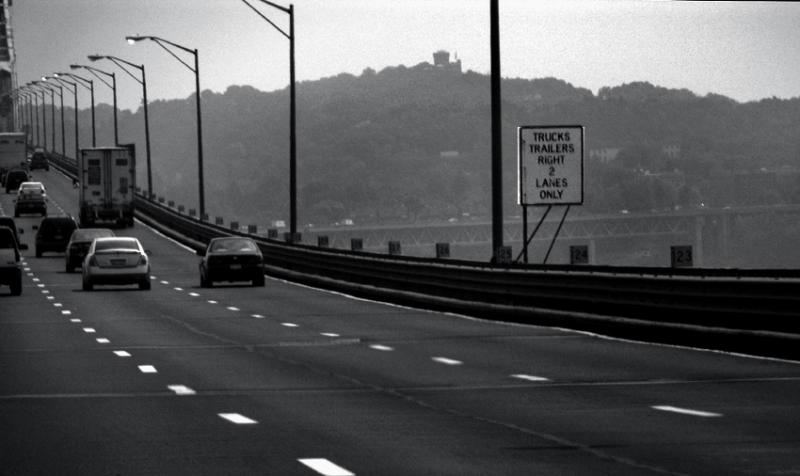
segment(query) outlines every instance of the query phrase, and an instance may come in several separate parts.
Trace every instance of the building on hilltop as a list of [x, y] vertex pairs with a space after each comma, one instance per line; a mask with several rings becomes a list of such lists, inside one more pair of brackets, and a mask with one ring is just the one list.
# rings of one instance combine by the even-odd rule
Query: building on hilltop
[[443, 50], [439, 50], [433, 53], [434, 62], [434, 66], [438, 68], [442, 68], [448, 70], [460, 73], [462, 72], [461, 60], [456, 57], [454, 62], [450, 62], [450, 52]]

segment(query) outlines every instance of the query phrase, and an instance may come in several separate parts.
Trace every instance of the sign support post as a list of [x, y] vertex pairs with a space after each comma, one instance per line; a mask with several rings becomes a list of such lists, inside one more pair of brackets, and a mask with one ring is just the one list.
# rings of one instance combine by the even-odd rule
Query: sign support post
[[[562, 126], [518, 126], [518, 202], [523, 208], [523, 228], [524, 242], [521, 254], [528, 263], [528, 247], [553, 205], [568, 205], [564, 213], [544, 259], [546, 263], [571, 206], [584, 204], [584, 185], [583, 174], [584, 164], [584, 127], [579, 125], [564, 125]], [[539, 206], [547, 206], [548, 208], [531, 236], [527, 236], [527, 209], [528, 205]]]

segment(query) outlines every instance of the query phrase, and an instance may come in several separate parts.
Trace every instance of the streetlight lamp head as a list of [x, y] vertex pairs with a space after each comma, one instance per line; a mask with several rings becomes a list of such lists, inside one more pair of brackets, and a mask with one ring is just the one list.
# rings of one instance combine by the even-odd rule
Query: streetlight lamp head
[[80, 65], [74, 64], [69, 65], [70, 69], [79, 69], [83, 67]]
[[137, 36], [139, 35], [135, 36], [126, 36], [126, 41], [127, 39], [128, 44], [132, 45], [139, 41], [141, 41], [146, 39], [149, 37]]
[[105, 56], [95, 54], [93, 55], [88, 55], [87, 58], [91, 61], [96, 61], [105, 58]]

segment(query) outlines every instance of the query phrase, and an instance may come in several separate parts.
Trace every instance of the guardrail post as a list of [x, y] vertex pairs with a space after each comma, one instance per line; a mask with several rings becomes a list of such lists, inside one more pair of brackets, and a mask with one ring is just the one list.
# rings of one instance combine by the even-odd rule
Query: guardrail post
[[171, 200], [169, 202], [168, 200], [168, 205], [171, 209], [172, 208], [175, 206], [175, 202]]
[[388, 254], [391, 255], [401, 255], [401, 243], [398, 241], [389, 241], [388, 244]]
[[184, 213], [185, 211], [185, 206], [183, 205], [179, 205], [177, 209], [179, 213]]
[[292, 244], [301, 242], [301, 234], [299, 233], [284, 232], [284, 240], [286, 243], [290, 243]]
[[189, 209], [189, 216], [193, 218], [195, 218], [197, 216], [197, 212], [196, 209]]
[[158, 197], [158, 203], [162, 204], [166, 201], [165, 197]]
[[216, 218], [215, 216], [215, 224], [218, 225], [223, 225], [224, 223], [224, 218], [222, 217], [217, 216]]
[[239, 229], [239, 222], [237, 221], [234, 221], [230, 222], [230, 228], [231, 230], [238, 231]]
[[321, 235], [317, 237], [317, 246], [322, 248], [326, 248], [329, 247], [329, 237], [326, 235]]
[[495, 252], [495, 263], [500, 264], [510, 264], [512, 261], [512, 250], [510, 246], [504, 246], [496, 248], [498, 249]]
[[272, 239], [278, 239], [278, 230], [273, 228], [271, 228], [267, 230], [267, 238]]
[[201, 220], [204, 222], [208, 222], [209, 220], [209, 215], [207, 213], [203, 213], [201, 217]]
[[247, 231], [249, 235], [250, 234], [254, 235], [258, 233], [258, 229], [257, 225], [253, 224], [249, 224], [247, 227]]
[[446, 258], [450, 258], [450, 248], [449, 243], [436, 243], [435, 247], [436, 251], [436, 258], [439, 259]]
[[363, 249], [363, 240], [360, 238], [351, 238], [351, 251], [362, 251]]

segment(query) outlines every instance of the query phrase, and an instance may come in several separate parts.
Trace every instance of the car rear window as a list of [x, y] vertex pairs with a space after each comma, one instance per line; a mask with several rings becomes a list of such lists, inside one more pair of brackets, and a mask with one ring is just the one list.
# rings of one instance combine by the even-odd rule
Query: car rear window
[[252, 251], [257, 249], [252, 241], [244, 239], [231, 239], [229, 240], [219, 240], [212, 245], [211, 251], [215, 252], [238, 251]]
[[117, 238], [119, 239], [114, 239], [98, 241], [95, 247], [95, 251], [99, 251], [111, 249], [131, 249], [138, 250], [137, 242], [133, 239]]

